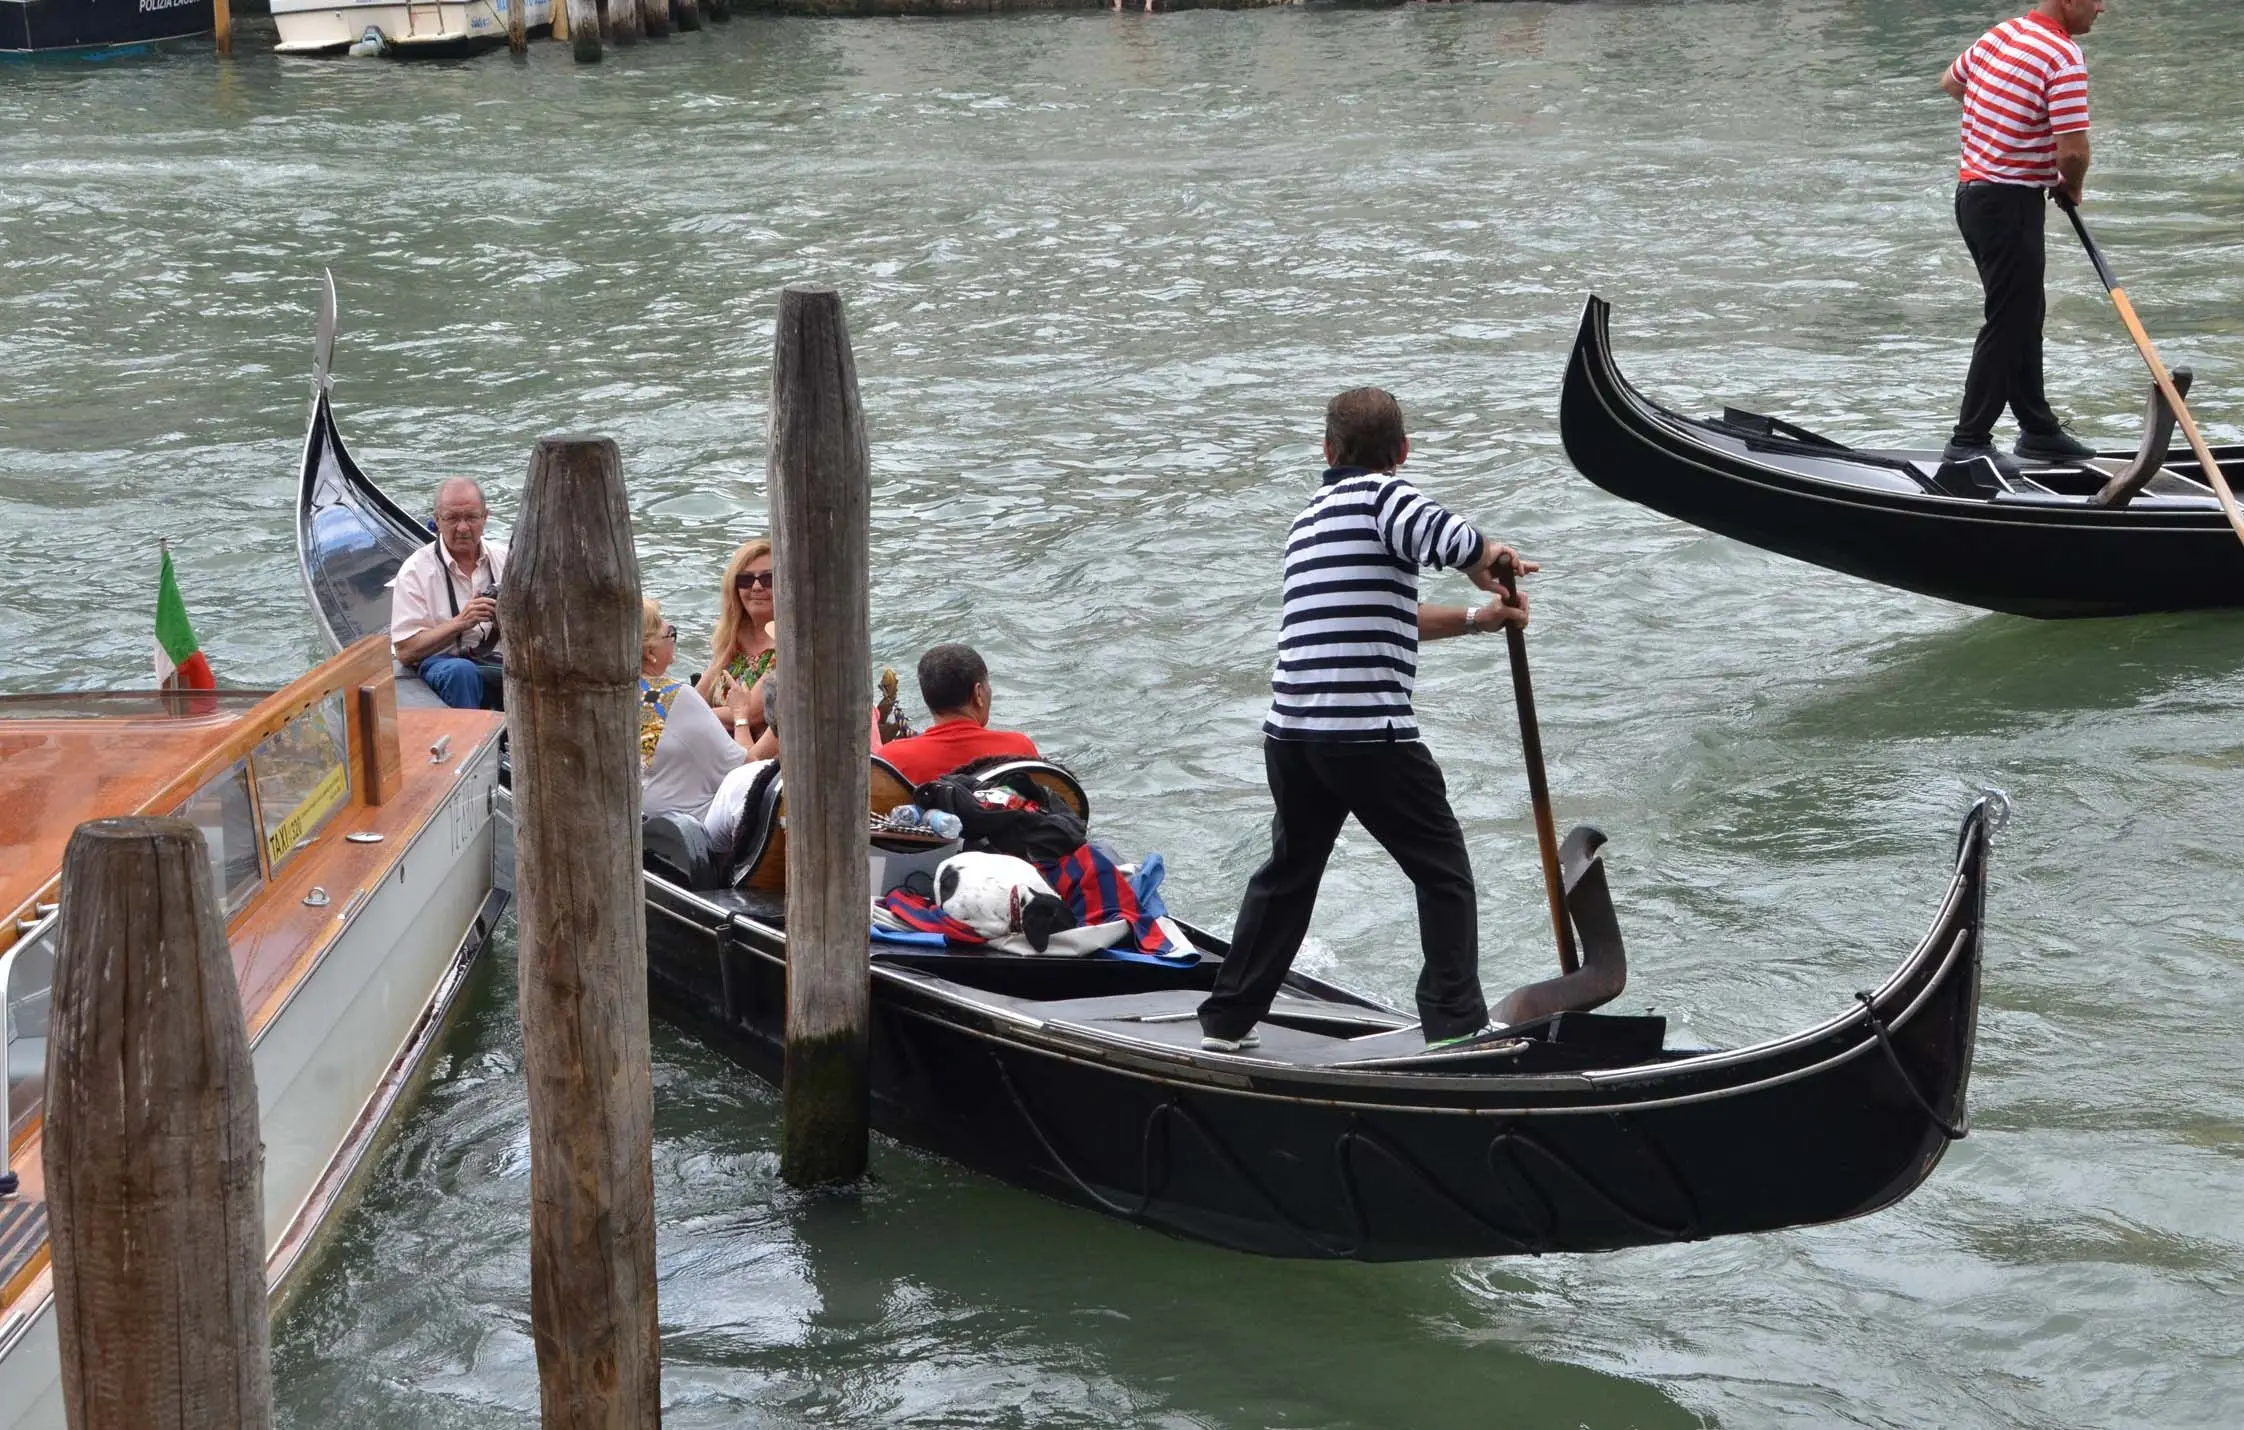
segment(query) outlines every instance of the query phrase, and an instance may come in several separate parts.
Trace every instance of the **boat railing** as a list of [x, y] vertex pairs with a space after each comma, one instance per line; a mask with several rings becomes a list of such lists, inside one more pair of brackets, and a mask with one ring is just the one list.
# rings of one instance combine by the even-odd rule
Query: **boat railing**
[[0, 1080], [0, 1195], [13, 1191], [18, 1178], [11, 1161], [17, 1126], [41, 1102], [51, 1007], [57, 910], [55, 904], [40, 904], [32, 917], [19, 921], [17, 938], [0, 956], [0, 1063], [5, 1075]]

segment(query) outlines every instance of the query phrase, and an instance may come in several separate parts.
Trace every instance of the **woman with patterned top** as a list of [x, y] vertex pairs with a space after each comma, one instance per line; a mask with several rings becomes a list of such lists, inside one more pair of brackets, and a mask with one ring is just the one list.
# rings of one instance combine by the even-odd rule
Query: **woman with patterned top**
[[730, 730], [689, 682], [668, 677], [678, 637], [655, 599], [643, 599], [641, 696], [639, 741], [642, 765], [643, 815], [681, 814], [699, 820], [715, 845], [730, 848], [750, 786], [761, 763], [740, 707], [746, 701], [747, 687], [735, 685], [734, 723]]
[[732, 688], [738, 686], [746, 695], [744, 707], [752, 736], [762, 735], [768, 722], [764, 712], [765, 696], [759, 685], [775, 664], [776, 648], [770, 628], [775, 618], [773, 553], [769, 539], [755, 538], [741, 544], [726, 565], [720, 595], [720, 612], [714, 632], [712, 658], [696, 684], [707, 700], [721, 711], [733, 704]]

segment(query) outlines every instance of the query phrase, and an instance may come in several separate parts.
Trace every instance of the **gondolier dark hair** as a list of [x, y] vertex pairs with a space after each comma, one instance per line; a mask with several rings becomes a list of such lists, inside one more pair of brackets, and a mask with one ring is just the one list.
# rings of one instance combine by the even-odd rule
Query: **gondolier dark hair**
[[1403, 459], [1406, 449], [1403, 413], [1398, 401], [1387, 391], [1374, 387], [1359, 387], [1343, 392], [1329, 402], [1326, 411], [1325, 441], [1333, 464], [1382, 471], [1393, 470]]
[[986, 663], [972, 648], [961, 643], [945, 643], [930, 648], [920, 659], [917, 666], [917, 676], [923, 700], [931, 714], [965, 709], [972, 703], [975, 687], [989, 679]]

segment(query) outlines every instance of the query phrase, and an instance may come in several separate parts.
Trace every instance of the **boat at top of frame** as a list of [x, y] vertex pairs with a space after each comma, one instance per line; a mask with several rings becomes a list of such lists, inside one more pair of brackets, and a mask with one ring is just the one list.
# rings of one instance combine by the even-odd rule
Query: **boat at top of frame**
[[[1586, 304], [1563, 384], [1560, 428], [1567, 456], [1581, 473], [1608, 492], [1733, 539], [1868, 580], [1976, 607], [2036, 617], [2087, 617], [2244, 606], [2244, 553], [2193, 453], [2170, 449], [2172, 417], [2153, 396], [2139, 450], [2070, 463], [1945, 462], [1938, 451], [1856, 449], [1780, 419], [1734, 409], [1704, 421], [1683, 416], [1648, 401], [1623, 377], [1611, 345], [1608, 304], [1593, 296]], [[2244, 447], [2213, 449], [2230, 483], [2244, 482]]]
[[[871, 943], [873, 1121], [882, 1132], [1018, 1186], [1181, 1235], [1268, 1255], [1383, 1260], [1602, 1250], [1833, 1221], [1886, 1207], [1923, 1183], [1963, 1124], [1974, 1047], [1990, 843], [1999, 805], [1983, 801], [1967, 814], [1926, 934], [1878, 988], [1851, 1000], [1835, 986], [1829, 1014], [1806, 1027], [1733, 1049], [1670, 1046], [1664, 1019], [1546, 1009], [1567, 999], [1533, 984], [1498, 1005], [1510, 1023], [1458, 1048], [1430, 1048], [1414, 1017], [1379, 1000], [1295, 971], [1262, 1027], [1262, 1045], [1236, 1054], [1201, 1050], [1194, 1009], [1210, 988], [1225, 942], [1186, 924], [1197, 953], [1184, 959], [1020, 956], [947, 948], [900, 950]], [[781, 1076], [787, 916], [778, 887], [757, 887], [672, 818], [646, 822], [644, 887], [652, 1005], [772, 1082]], [[362, 473], [343, 446], [327, 390], [330, 321], [324, 325], [300, 484], [299, 526], [307, 589], [335, 641], [359, 639], [387, 622], [387, 576], [429, 533]], [[1565, 844], [1567, 900], [1586, 964], [1617, 992], [1626, 963], [1595, 830], [1576, 829]], [[1072, 781], [1048, 767], [1023, 772], [1070, 804]]]

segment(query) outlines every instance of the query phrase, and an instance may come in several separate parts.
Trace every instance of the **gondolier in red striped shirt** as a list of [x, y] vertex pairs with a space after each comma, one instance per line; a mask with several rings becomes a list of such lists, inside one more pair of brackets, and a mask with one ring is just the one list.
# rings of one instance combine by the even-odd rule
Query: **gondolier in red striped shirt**
[[2076, 37], [2087, 34], [2106, 0], [2041, 0], [2030, 13], [1995, 26], [1955, 60], [1940, 83], [1962, 106], [1961, 165], [1955, 215], [1985, 290], [1984, 322], [1975, 342], [1963, 403], [1945, 459], [1996, 458], [1993, 427], [2008, 406], [2022, 429], [2014, 452], [2029, 460], [2064, 460], [2092, 455], [2093, 449], [2065, 432], [2045, 398], [2043, 381], [2044, 209], [2055, 190], [2080, 203], [2090, 159], [2087, 71]]

